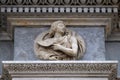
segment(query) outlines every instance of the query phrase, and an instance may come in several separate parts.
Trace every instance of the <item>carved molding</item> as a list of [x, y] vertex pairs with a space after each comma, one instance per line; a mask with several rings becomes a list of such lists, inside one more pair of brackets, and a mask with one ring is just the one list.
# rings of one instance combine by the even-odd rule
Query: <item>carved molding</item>
[[79, 26], [80, 28], [80, 25], [84, 25], [89, 26], [87, 25], [91, 26], [95, 26], [99, 27], [101, 26], [103, 27], [104, 25], [105, 29], [105, 35], [107, 40], [107, 35], [108, 37], [111, 33], [112, 27], [112, 23], [111, 25], [112, 21], [112, 18], [81, 18], [77, 17], [77, 16], [73, 18], [74, 17], [68, 17], [68, 15], [66, 19], [66, 17], [62, 18], [58, 17], [59, 18], [54, 17], [44, 18], [26, 18], [22, 17], [24, 18], [14, 17], [16, 18], [12, 17], [8, 17], [9, 27], [8, 32], [11, 36], [12, 38], [13, 34], [14, 30], [13, 32], [15, 26], [25, 26], [23, 27], [27, 26], [25, 27], [29, 26], [27, 27], [31, 26], [34, 27], [38, 26], [39, 27], [48, 25], [52, 25], [50, 24], [55, 21], [60, 20], [64, 21], [66, 25], [71, 26], [69, 25], [75, 26]]
[[102, 13], [100, 14], [109, 13], [118, 13], [118, 6], [106, 6], [108, 7], [102, 6], [95, 6], [89, 7], [91, 6], [74, 6], [76, 7], [72, 6], [71, 7], [69, 6], [63, 6], [65, 7], [61, 6], [63, 7], [59, 6], [55, 7], [57, 6], [48, 6], [50, 7], [46, 6], [17, 6], [19, 7], [13, 6], [1, 6], [0, 8], [1, 8], [0, 12], [4, 13], [8, 12], [6, 13]]
[[0, 4], [3, 5], [115, 5], [119, 4], [119, 0], [0, 0]]
[[[55, 16], [59, 16], [56, 14], [62, 15], [59, 17], [63, 17], [64, 19], [63, 15], [66, 14], [66, 15], [71, 14], [72, 17], [76, 17], [76, 15], [80, 15], [77, 17], [81, 18], [79, 17], [85, 18], [83, 17], [92, 18], [106, 18], [111, 18], [111, 25], [106, 32], [111, 33], [110, 30], [113, 31], [115, 30], [113, 29], [118, 29], [119, 17], [118, 12], [119, 14], [119, 9], [120, 1], [118, 0], [0, 0], [0, 14], [3, 14], [1, 15], [0, 16], [0, 25], [1, 27], [5, 27], [7, 31], [8, 34], [9, 32], [8, 37], [9, 35], [11, 36], [11, 30], [13, 30], [9, 25], [7, 27], [7, 23], [8, 24], [10, 23], [6, 20], [9, 18], [9, 15], [13, 16], [13, 18], [17, 16], [24, 17], [31, 16], [31, 18], [36, 17], [42, 18], [44, 16], [44, 17], [51, 17], [51, 14]], [[43, 15], [43, 16], [39, 16], [42, 15]]]
[[[12, 78], [17, 77], [105, 77], [109, 79], [110, 80], [115, 80], [117, 77], [117, 63], [119, 62], [115, 61], [4, 61], [2, 62], [3, 64], [3, 70], [8, 71], [8, 73]], [[4, 78], [6, 78], [4, 74], [3, 73]]]

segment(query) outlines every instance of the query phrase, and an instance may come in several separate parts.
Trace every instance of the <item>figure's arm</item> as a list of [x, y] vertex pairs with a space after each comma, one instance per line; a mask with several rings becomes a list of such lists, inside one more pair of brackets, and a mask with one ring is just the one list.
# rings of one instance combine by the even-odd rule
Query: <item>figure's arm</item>
[[45, 39], [47, 40], [43, 40], [37, 41], [38, 44], [42, 46], [47, 46], [45, 47], [52, 45], [54, 40], [55, 39]]
[[55, 44], [54, 46], [54, 50], [59, 50], [70, 56], [76, 56], [77, 55], [78, 47], [77, 41], [75, 37], [71, 37], [72, 48], [67, 48], [59, 44]]
[[47, 47], [57, 43], [63, 40], [64, 38], [65, 37], [62, 37], [58, 38], [49, 38], [45, 40], [43, 40], [37, 41], [38, 44], [42, 46]]

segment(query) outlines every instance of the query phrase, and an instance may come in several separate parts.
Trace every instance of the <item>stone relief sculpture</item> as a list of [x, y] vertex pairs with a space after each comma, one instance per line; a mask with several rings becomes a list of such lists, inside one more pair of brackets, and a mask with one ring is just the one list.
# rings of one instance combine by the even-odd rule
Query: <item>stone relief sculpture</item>
[[51, 27], [48, 31], [44, 32], [37, 36], [36, 40], [35, 38], [34, 46], [34, 50], [36, 55], [39, 59], [48, 60], [76, 60], [82, 58], [83, 54], [84, 56], [85, 50], [85, 43], [82, 37], [78, 35], [73, 31], [70, 30], [66, 28], [64, 22], [62, 21], [56, 21], [52, 23]]

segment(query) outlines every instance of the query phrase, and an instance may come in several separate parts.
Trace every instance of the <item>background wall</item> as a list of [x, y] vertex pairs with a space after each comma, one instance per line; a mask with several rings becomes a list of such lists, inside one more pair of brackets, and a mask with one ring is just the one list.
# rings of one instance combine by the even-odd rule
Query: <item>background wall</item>
[[11, 41], [0, 41], [0, 74], [2, 73], [2, 62], [1, 61], [8, 60], [13, 60], [13, 55], [14, 57], [13, 50], [13, 42]]
[[118, 75], [120, 78], [120, 42], [106, 42], [106, 52], [105, 56], [106, 54], [106, 59], [109, 60], [118, 60], [119, 61], [118, 70]]
[[[80, 60], [93, 60], [98, 61], [96, 60], [102, 61], [100, 60], [105, 60], [105, 44], [104, 40], [105, 42], [104, 35], [104, 27], [101, 26], [101, 27], [92, 26], [88, 27], [86, 26], [85, 28], [84, 26], [78, 27], [77, 26], [75, 27], [70, 26], [66, 28], [76, 32], [79, 35], [83, 38], [86, 44], [85, 43], [86, 47], [86, 50], [84, 55], [82, 59]], [[14, 59], [16, 61], [24, 61], [28, 60], [28, 61], [34, 60], [38, 60], [40, 59], [36, 57], [38, 56], [35, 56], [33, 45], [34, 45], [34, 41], [38, 35], [45, 31], [48, 31], [49, 30], [49, 26], [47, 27], [48, 26], [44, 27], [46, 26], [42, 27], [39, 28], [37, 27], [32, 28], [34, 27], [15, 27], [14, 36], [14, 54], [15, 52]]]

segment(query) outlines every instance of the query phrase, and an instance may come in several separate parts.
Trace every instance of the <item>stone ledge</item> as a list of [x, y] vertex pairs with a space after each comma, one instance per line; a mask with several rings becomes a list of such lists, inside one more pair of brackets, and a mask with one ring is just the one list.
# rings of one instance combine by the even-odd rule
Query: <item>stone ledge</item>
[[0, 40], [12, 40], [7, 32], [0, 32]]
[[44, 78], [48, 77], [51, 78], [49, 77], [53, 78], [56, 77], [61, 78], [59, 77], [65, 78], [69, 77], [74, 78], [72, 77], [77, 78], [106, 78], [110, 80], [113, 80], [117, 78], [117, 66], [118, 62], [116, 61], [4, 61], [2, 62], [3, 66], [3, 73], [2, 77], [5, 79], [13, 80], [11, 79], [16, 78]]
[[120, 41], [120, 30], [119, 32], [115, 32], [110, 35], [107, 40], [108, 41]]

